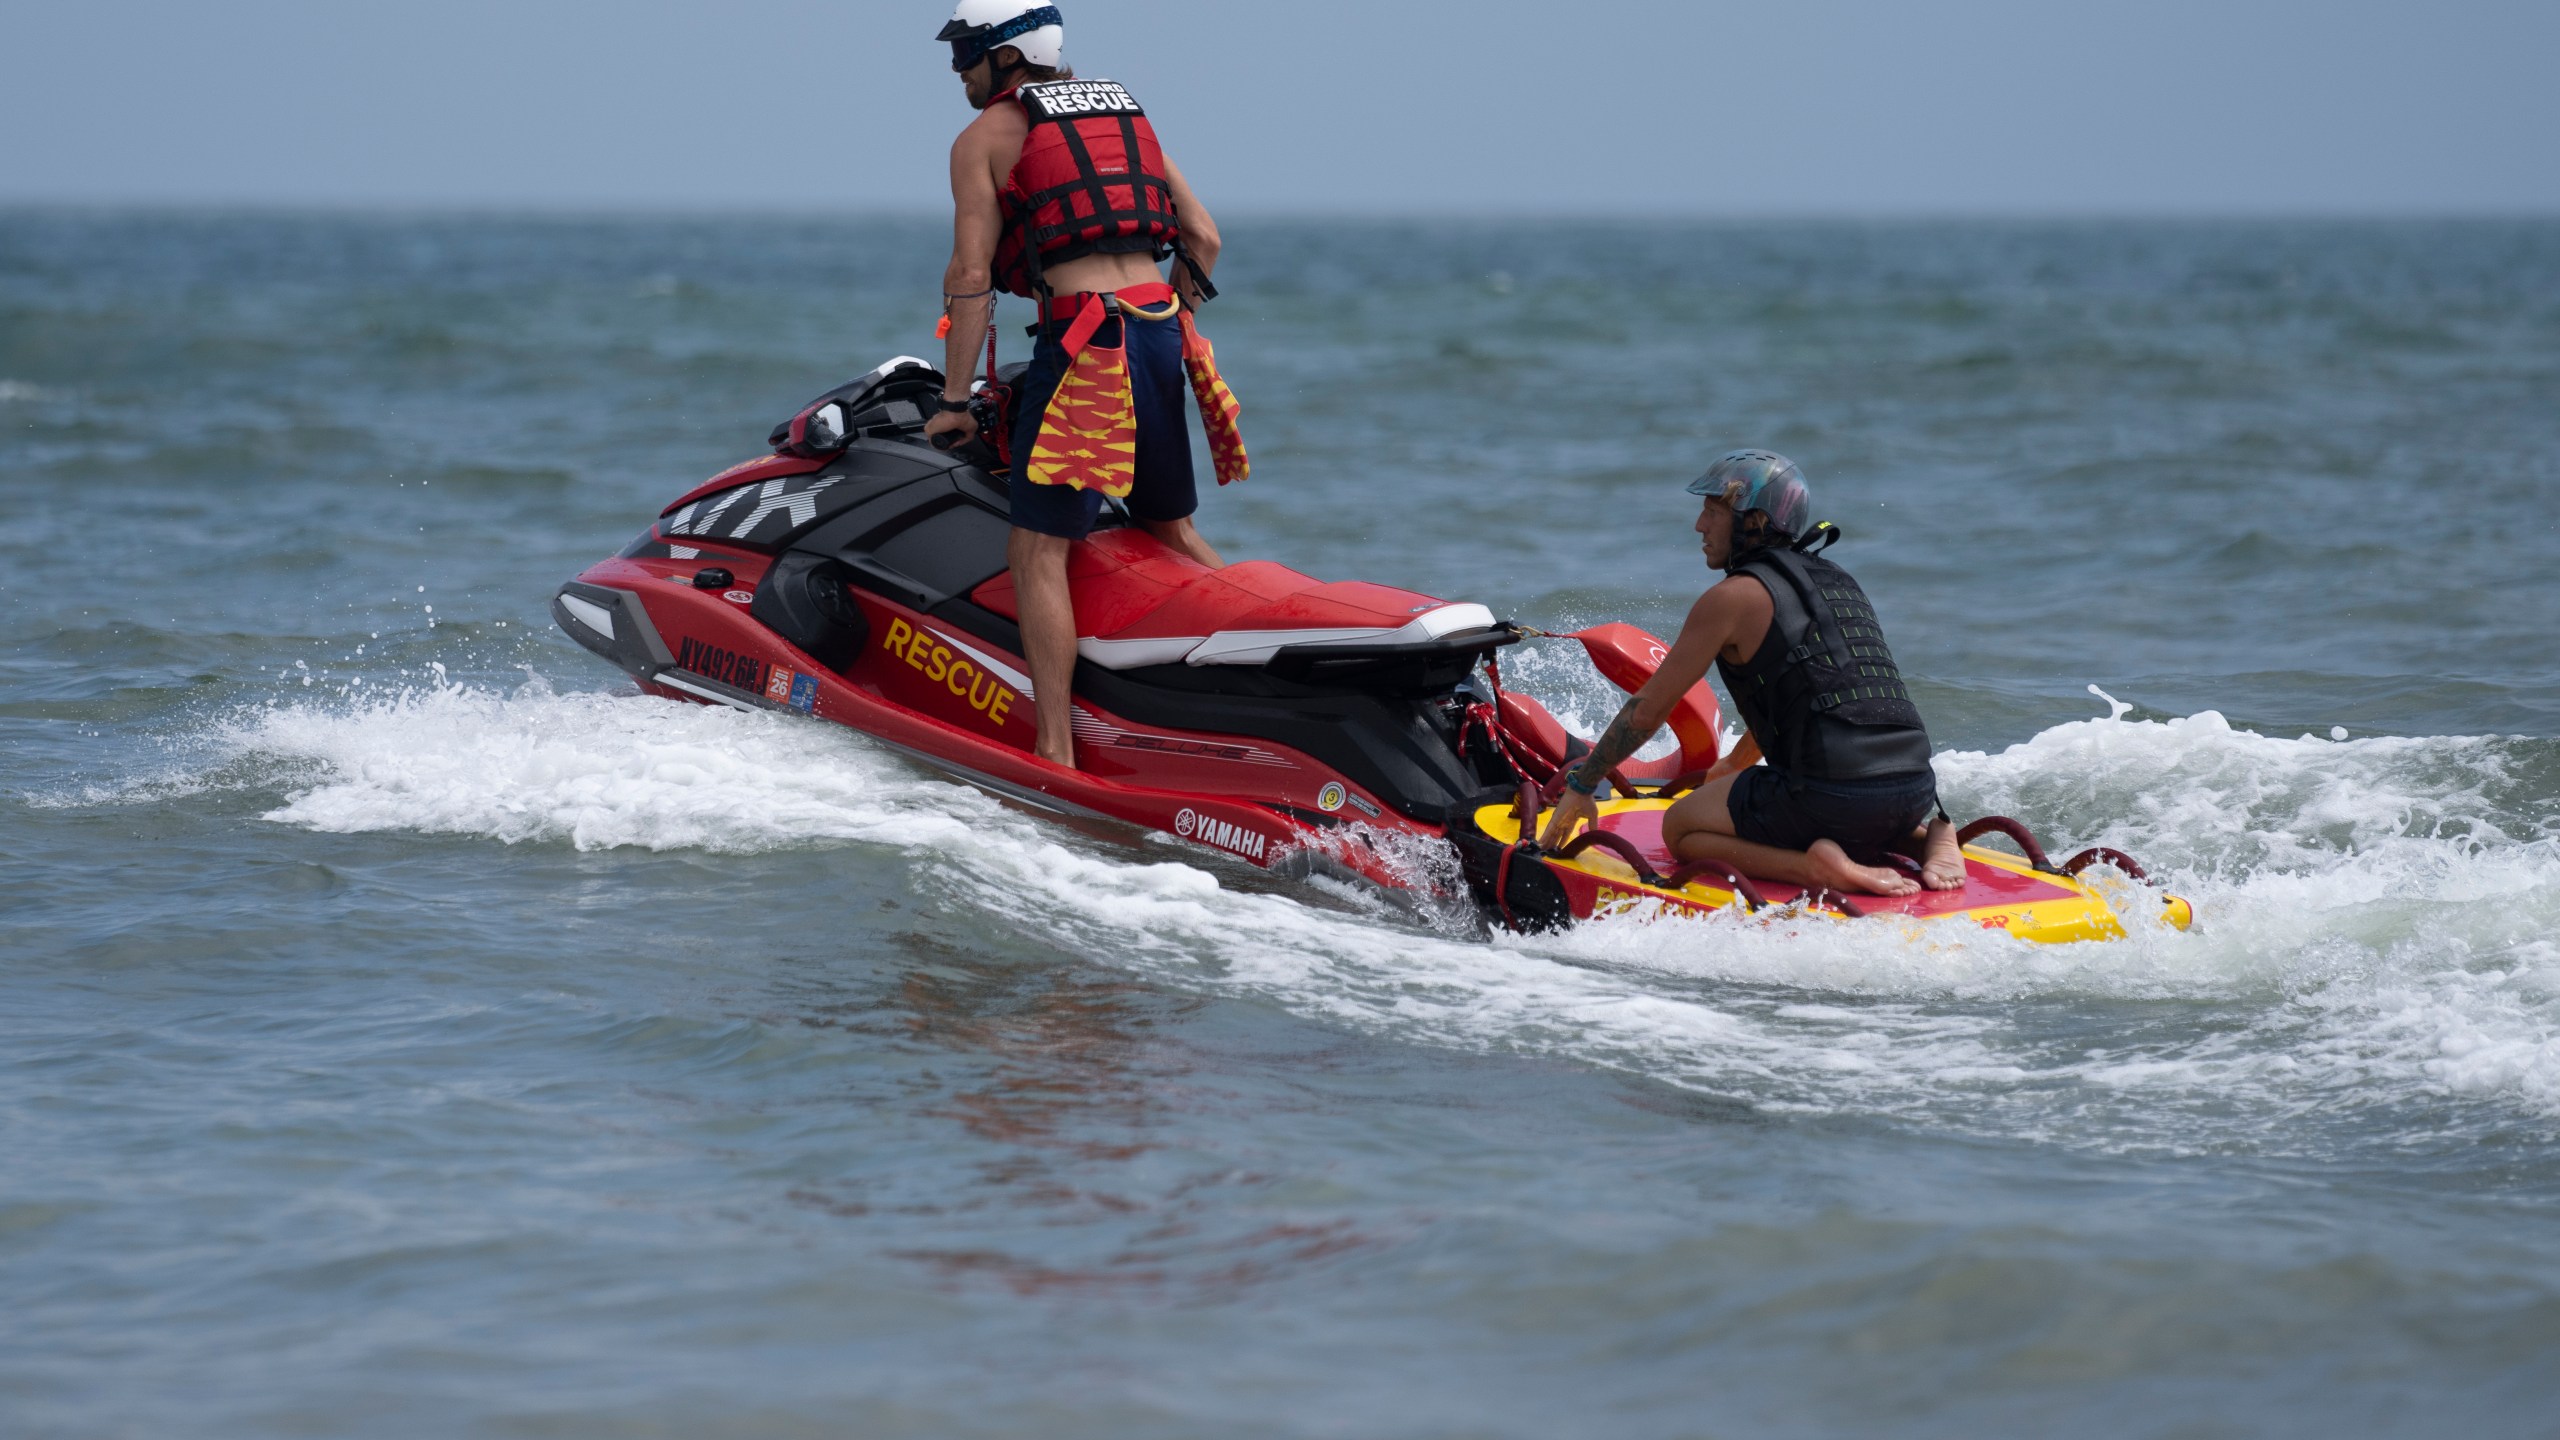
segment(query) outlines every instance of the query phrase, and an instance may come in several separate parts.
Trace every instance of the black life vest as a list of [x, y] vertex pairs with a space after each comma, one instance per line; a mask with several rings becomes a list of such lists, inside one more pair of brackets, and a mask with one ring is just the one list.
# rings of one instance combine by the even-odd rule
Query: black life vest
[[1928, 771], [1932, 749], [1919, 713], [1909, 697], [1870, 602], [1848, 572], [1823, 557], [1790, 549], [1766, 549], [1746, 555], [1729, 572], [1754, 576], [1767, 588], [1772, 604], [1772, 623], [1748, 661], [1738, 666], [1718, 658], [1719, 671], [1741, 716], [1770, 766], [1790, 777], [1822, 781], [1879, 779]]
[[994, 262], [996, 283], [1009, 292], [1030, 298], [1042, 293], [1041, 268], [1097, 253], [1143, 253], [1153, 259], [1178, 250], [1180, 235], [1169, 175], [1159, 144], [1143, 110], [1124, 87], [1108, 80], [1061, 80], [1020, 86], [1006, 97], [1021, 105], [1031, 123], [1022, 151], [1000, 196], [1005, 220]]

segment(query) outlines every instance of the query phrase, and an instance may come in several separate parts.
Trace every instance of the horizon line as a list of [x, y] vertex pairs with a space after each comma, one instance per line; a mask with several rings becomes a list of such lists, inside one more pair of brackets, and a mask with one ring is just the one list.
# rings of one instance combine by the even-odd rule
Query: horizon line
[[[1750, 209], [1654, 209], [1613, 211], [1439, 207], [1293, 207], [1235, 204], [1221, 207], [1221, 218], [1298, 223], [1381, 223], [1488, 222], [1535, 225], [1644, 224], [2322, 223], [2521, 222], [2560, 220], [2560, 206], [2351, 208], [2347, 207], [1999, 207], [1928, 209], [1821, 207]], [[38, 212], [210, 218], [216, 217], [678, 221], [714, 220], [895, 221], [948, 223], [948, 210], [932, 207], [649, 201], [645, 202], [422, 199], [128, 198], [0, 195], [0, 215]]]

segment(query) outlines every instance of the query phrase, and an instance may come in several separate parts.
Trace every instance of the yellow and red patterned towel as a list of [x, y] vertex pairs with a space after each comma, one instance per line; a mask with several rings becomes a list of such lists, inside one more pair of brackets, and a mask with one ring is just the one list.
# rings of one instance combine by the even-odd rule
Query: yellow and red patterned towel
[[[1119, 345], [1106, 347], [1091, 343], [1110, 312], [1101, 294], [1086, 294], [1061, 342], [1069, 363], [1046, 409], [1025, 474], [1030, 483], [1088, 488], [1113, 497], [1128, 495], [1134, 481], [1136, 429], [1124, 324]], [[1250, 466], [1235, 422], [1241, 406], [1217, 373], [1213, 350], [1181, 306], [1170, 285], [1135, 286], [1114, 296], [1126, 321], [1160, 322], [1180, 314], [1185, 368], [1198, 403], [1221, 485], [1245, 478]]]
[[1184, 361], [1213, 457], [1218, 482], [1221, 486], [1244, 479], [1250, 474], [1250, 463], [1237, 426], [1240, 404], [1217, 370], [1213, 347], [1198, 330], [1191, 314], [1186, 311], [1181, 316]]

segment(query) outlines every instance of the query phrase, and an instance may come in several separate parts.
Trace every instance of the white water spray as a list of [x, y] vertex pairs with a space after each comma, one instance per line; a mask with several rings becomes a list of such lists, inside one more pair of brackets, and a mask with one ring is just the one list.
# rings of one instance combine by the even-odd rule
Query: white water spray
[[747, 852], [835, 845], [889, 846], [979, 911], [973, 923], [1016, 927], [1177, 986], [1259, 997], [1313, 1019], [1431, 1044], [1558, 1056], [1787, 1111], [1867, 1115], [1955, 1130], [2102, 1148], [2317, 1148], [2320, 1114], [2387, 1111], [2433, 1131], [2560, 1121], [2560, 894], [2560, 844], [2522, 809], [2509, 772], [2528, 741], [2464, 738], [2280, 739], [2235, 729], [2216, 714], [2137, 722], [2110, 696], [2108, 717], [2060, 725], [2000, 752], [1945, 752], [1938, 765], [1952, 808], [2023, 817], [2060, 847], [2102, 843], [2130, 850], [2197, 905], [2201, 923], [2188, 935], [2138, 925], [2126, 942], [2043, 948], [1989, 933], [1900, 924], [1619, 917], [1553, 937], [1478, 939], [1233, 887], [1206, 855], [1158, 861], [1089, 841], [913, 767], [847, 732], [788, 718], [589, 693], [555, 694], [537, 680], [509, 694], [457, 685], [248, 712], [227, 731], [227, 746], [304, 776], [267, 818], [311, 829], [481, 835], [498, 842]]

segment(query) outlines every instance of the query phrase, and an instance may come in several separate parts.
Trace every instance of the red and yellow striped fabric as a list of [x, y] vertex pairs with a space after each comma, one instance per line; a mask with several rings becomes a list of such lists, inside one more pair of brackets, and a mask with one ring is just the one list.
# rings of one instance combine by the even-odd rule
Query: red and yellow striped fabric
[[1030, 483], [1091, 489], [1112, 497], [1126, 496], [1133, 487], [1137, 436], [1125, 345], [1105, 348], [1088, 342], [1070, 349], [1072, 358], [1046, 408], [1025, 473]]
[[1250, 474], [1250, 462], [1236, 424], [1242, 406], [1218, 372], [1212, 345], [1198, 330], [1191, 314], [1186, 311], [1181, 317], [1185, 369], [1196, 398], [1220, 486], [1244, 479]]
[[1092, 342], [1109, 313], [1101, 295], [1085, 295], [1061, 343], [1069, 364], [1048, 404], [1024, 475], [1031, 483], [1089, 489], [1117, 498], [1133, 488], [1137, 437], [1126, 346], [1127, 323], [1157, 323], [1180, 315], [1185, 369], [1199, 407], [1220, 485], [1247, 478], [1251, 467], [1236, 423], [1242, 407], [1217, 371], [1213, 349], [1166, 285], [1134, 287], [1115, 296], [1124, 319], [1120, 345], [1105, 347]]

